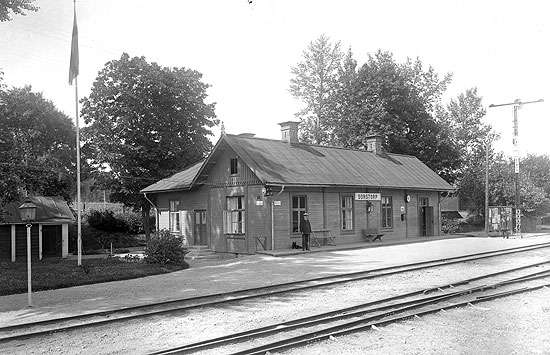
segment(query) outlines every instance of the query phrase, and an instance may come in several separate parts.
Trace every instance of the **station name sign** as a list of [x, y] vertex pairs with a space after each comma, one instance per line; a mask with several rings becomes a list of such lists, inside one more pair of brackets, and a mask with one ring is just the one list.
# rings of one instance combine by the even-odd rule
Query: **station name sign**
[[381, 193], [355, 193], [355, 200], [358, 201], [380, 201], [381, 199]]

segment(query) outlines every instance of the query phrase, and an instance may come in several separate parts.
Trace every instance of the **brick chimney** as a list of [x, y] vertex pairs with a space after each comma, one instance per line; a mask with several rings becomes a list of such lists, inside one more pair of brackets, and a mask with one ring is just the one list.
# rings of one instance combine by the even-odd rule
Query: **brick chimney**
[[280, 127], [281, 125], [282, 140], [291, 144], [295, 143], [299, 143], [298, 136], [298, 130], [300, 122], [288, 121], [286, 122], [279, 123]]
[[375, 153], [382, 153], [382, 146], [383, 136], [382, 136], [378, 134], [373, 134], [366, 137], [366, 147], [367, 151]]

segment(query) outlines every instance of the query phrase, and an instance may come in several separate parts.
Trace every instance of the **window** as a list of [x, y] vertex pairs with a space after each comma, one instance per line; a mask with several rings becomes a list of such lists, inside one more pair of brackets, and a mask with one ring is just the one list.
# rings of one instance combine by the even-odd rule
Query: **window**
[[180, 201], [178, 200], [170, 200], [169, 203], [169, 228], [170, 232], [175, 232], [180, 233], [181, 231], [180, 210], [179, 212], [180, 207], [179, 205]]
[[342, 196], [341, 199], [341, 214], [342, 230], [352, 230], [353, 228], [353, 196]]
[[230, 160], [230, 174], [233, 175], [237, 174], [238, 172], [238, 162], [237, 158], [234, 158]]
[[392, 197], [390, 196], [382, 196], [381, 201], [382, 228], [392, 228], [393, 226], [393, 218]]
[[292, 196], [292, 230], [295, 234], [300, 232], [300, 224], [303, 219], [303, 215], [306, 211], [306, 196]]
[[223, 231], [227, 234], [245, 234], [245, 217], [244, 196], [237, 196], [235, 197], [227, 197], [227, 211], [225, 211], [224, 216], [225, 222], [224, 220], [225, 231]]

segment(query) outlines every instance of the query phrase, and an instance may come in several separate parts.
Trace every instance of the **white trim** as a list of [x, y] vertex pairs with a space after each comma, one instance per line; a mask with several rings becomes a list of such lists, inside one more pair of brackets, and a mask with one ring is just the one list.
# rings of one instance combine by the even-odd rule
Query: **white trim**
[[16, 261], [16, 244], [15, 246], [16, 240], [16, 226], [17, 225], [13, 224], [11, 226], [11, 261], [14, 262]]
[[43, 256], [43, 241], [42, 228], [42, 224], [38, 224], [38, 228], [39, 232], [38, 238], [39, 246], [38, 244], [39, 250], [39, 260], [42, 260]]
[[68, 229], [69, 231], [68, 224], [62, 224], [62, 258], [67, 258], [68, 256], [68, 239], [69, 236]]

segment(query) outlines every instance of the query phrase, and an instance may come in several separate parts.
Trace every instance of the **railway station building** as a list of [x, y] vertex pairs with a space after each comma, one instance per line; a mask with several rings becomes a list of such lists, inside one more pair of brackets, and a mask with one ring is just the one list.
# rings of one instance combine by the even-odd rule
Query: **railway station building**
[[333, 243], [339, 245], [365, 241], [365, 231], [375, 230], [384, 235], [385, 241], [441, 235], [441, 208], [442, 194], [454, 188], [414, 156], [387, 153], [382, 148], [382, 137], [375, 135], [367, 138], [367, 150], [362, 150], [314, 145], [298, 142], [298, 122], [280, 123], [282, 140], [257, 138], [252, 134], [222, 135], [207, 158], [183, 171], [150, 185], [141, 191], [156, 211], [157, 227], [182, 236], [186, 245], [204, 245], [218, 252], [252, 253], [261, 250], [290, 249], [294, 243], [301, 244], [300, 226], [307, 211], [317, 241]]

